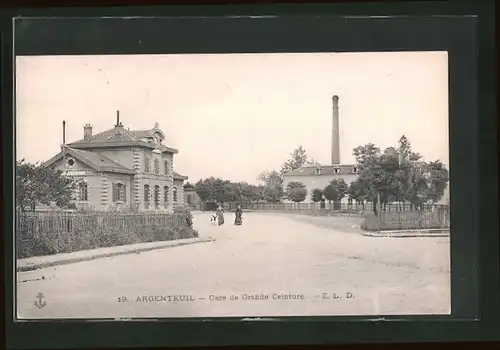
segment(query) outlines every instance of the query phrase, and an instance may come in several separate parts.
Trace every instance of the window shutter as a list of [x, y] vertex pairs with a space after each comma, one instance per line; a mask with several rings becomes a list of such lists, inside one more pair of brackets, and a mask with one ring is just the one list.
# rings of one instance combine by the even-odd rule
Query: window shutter
[[126, 202], [126, 186], [124, 183], [123, 188], [123, 201]]
[[117, 190], [116, 192], [116, 184], [114, 183], [112, 183], [112, 201], [115, 202], [117, 201], [116, 194]]

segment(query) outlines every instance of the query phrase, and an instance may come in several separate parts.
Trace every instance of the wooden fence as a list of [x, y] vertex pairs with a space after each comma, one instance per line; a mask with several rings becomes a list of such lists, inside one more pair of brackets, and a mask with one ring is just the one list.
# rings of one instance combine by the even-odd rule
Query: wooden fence
[[171, 227], [175, 229], [180, 229], [188, 226], [184, 215], [177, 214], [139, 213], [124, 213], [104, 212], [82, 213], [46, 212], [39, 213], [37, 212], [18, 212], [16, 216], [16, 228], [20, 231], [27, 232], [31, 235], [36, 236], [42, 236], [48, 234], [56, 234], [60, 233], [71, 234], [77, 232], [86, 231], [88, 232], [105, 230], [110, 228], [119, 229], [125, 232], [132, 231], [135, 227], [140, 226], [145, 228], [159, 226]]
[[445, 205], [436, 205], [426, 204], [416, 207], [407, 203], [393, 203], [379, 206], [377, 215], [374, 214], [373, 207], [373, 203], [332, 203], [326, 202], [324, 208], [321, 208], [321, 203], [224, 203], [225, 211], [233, 211], [239, 204], [244, 211], [281, 212], [313, 215], [318, 216], [353, 217], [359, 217], [364, 218], [363, 228], [371, 231], [384, 230], [413, 229], [428, 229], [432, 228], [449, 229], [450, 225], [450, 215], [449, 206]]

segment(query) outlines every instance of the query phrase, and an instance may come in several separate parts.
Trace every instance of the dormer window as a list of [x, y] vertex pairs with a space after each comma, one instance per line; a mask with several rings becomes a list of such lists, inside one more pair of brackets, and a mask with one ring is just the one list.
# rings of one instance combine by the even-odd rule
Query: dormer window
[[358, 168], [357, 167], [353, 167], [353, 171], [354, 173], [358, 173]]
[[320, 175], [321, 173], [321, 167], [320, 169], [319, 167], [315, 169], [315, 173], [316, 175]]
[[335, 174], [339, 174], [341, 172], [340, 169], [341, 168], [334, 168], [334, 172]]

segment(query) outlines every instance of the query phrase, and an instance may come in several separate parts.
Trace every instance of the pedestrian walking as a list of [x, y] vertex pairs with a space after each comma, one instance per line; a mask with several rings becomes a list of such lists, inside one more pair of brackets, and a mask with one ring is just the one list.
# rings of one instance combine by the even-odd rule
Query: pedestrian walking
[[235, 212], [235, 220], [234, 225], [238, 225], [236, 226], [242, 225], [242, 210], [240, 205], [238, 205]]
[[224, 224], [224, 211], [221, 205], [219, 205], [216, 211], [216, 215], [218, 220], [218, 225], [220, 226]]

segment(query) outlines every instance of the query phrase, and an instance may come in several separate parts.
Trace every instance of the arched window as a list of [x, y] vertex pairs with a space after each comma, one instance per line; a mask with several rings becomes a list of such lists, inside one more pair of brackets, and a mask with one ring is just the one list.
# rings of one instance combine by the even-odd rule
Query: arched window
[[113, 202], [125, 202], [126, 200], [126, 193], [125, 188], [126, 188], [125, 184], [121, 183], [122, 182], [118, 182], [113, 184]]
[[150, 171], [150, 161], [149, 157], [145, 157], [144, 162], [144, 171], [145, 173], [149, 173]]
[[168, 186], [164, 186], [164, 208], [167, 208], [168, 206], [169, 187]]
[[88, 199], [88, 184], [85, 182], [81, 182], [79, 185], [79, 200], [82, 201], [87, 201]]
[[157, 184], [154, 188], [154, 201], [155, 209], [157, 209], [159, 208], [160, 196], [160, 188]]
[[160, 169], [159, 161], [160, 160], [156, 159], [154, 161], [154, 172], [155, 174], [159, 174], [160, 170], [159, 167]]
[[176, 202], [177, 202], [177, 188], [175, 187], [173, 187], [173, 201]]
[[165, 160], [164, 163], [164, 175], [168, 175], [169, 171], [169, 164], [168, 160]]
[[144, 185], [144, 205], [146, 209], [149, 208], [150, 198], [150, 189], [149, 185]]

